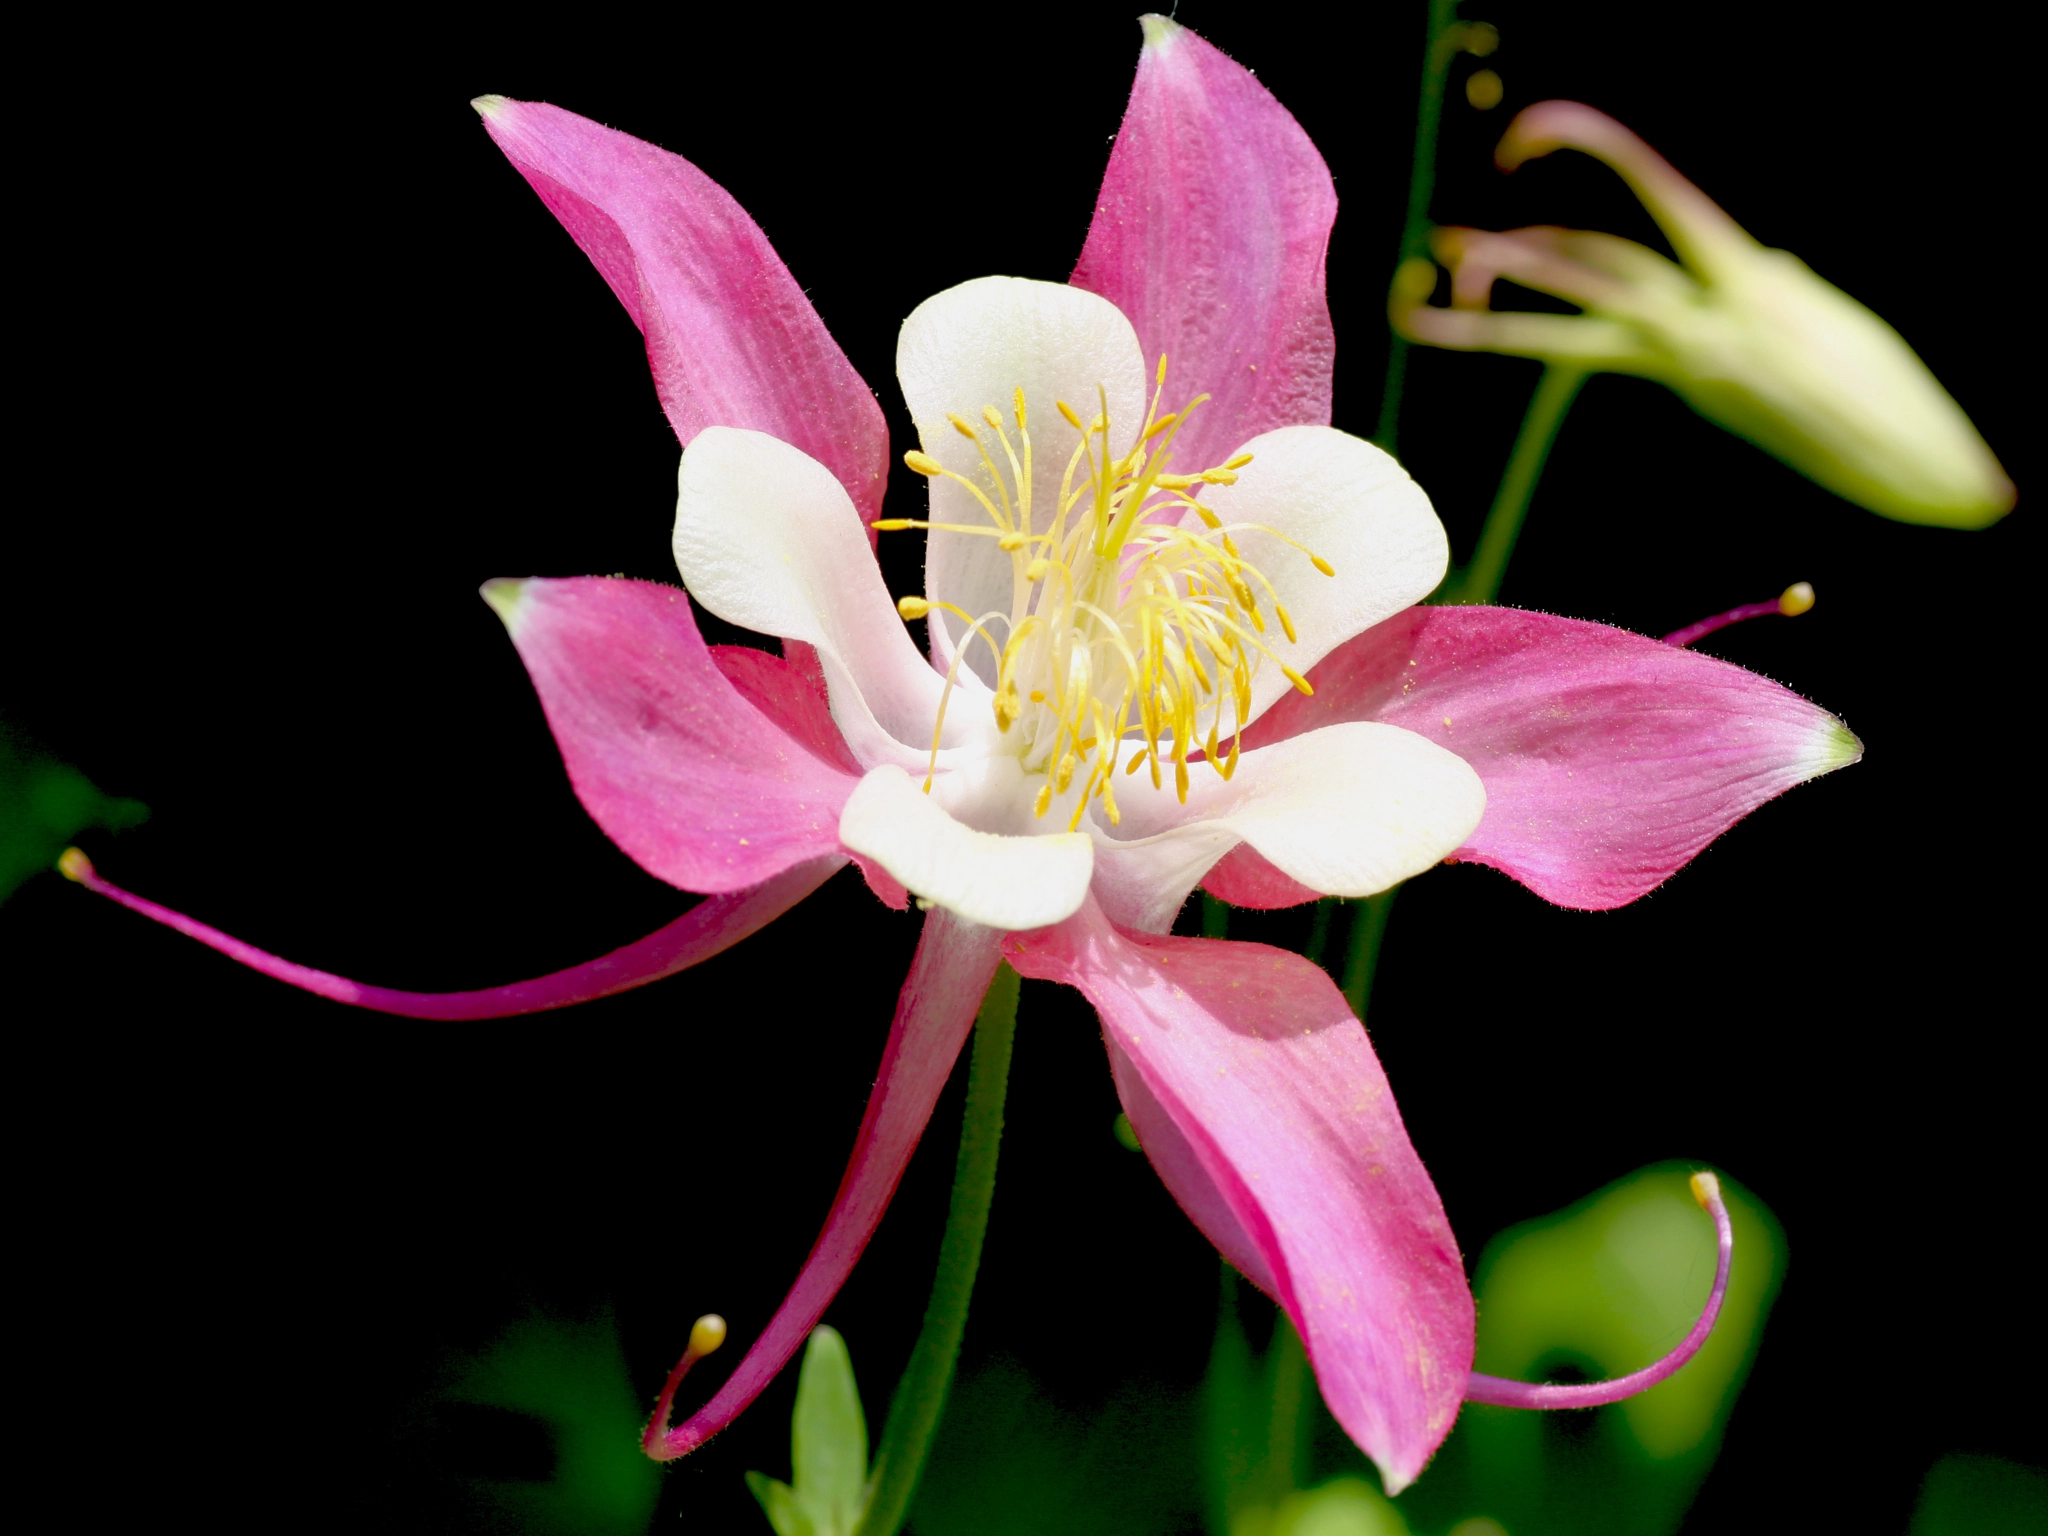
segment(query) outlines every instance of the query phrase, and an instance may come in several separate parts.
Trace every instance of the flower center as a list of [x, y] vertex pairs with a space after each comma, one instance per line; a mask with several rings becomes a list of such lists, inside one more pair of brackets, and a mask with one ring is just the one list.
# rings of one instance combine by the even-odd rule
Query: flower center
[[[982, 427], [953, 414], [952, 426], [977, 446], [985, 473], [979, 483], [914, 450], [904, 460], [918, 474], [951, 479], [966, 488], [989, 516], [985, 525], [882, 519], [877, 530], [925, 529], [995, 538], [1012, 561], [1013, 597], [1009, 610], [974, 615], [940, 598], [904, 597], [897, 606], [906, 619], [926, 617], [935, 606], [960, 617], [967, 625], [949, 673], [947, 694], [968, 647], [985, 644], [995, 660], [994, 716], [1027, 772], [1045, 774], [1034, 808], [1039, 817], [1082, 776], [1068, 829], [1077, 827], [1090, 801], [1099, 798], [1113, 826], [1121, 821], [1113, 787], [1120, 763], [1127, 774], [1147, 767], [1155, 789], [1163, 785], [1162, 759], [1171, 763], [1178, 798], [1187, 801], [1190, 761], [1206, 761], [1226, 780], [1235, 771], [1255, 673], [1269, 661], [1305, 694], [1311, 685], [1272, 650], [1266, 608], [1292, 645], [1295, 627], [1268, 578], [1240, 552], [1233, 534], [1267, 535], [1303, 551], [1325, 576], [1335, 574], [1326, 561], [1276, 530], [1255, 524], [1225, 524], [1196, 498], [1202, 487], [1235, 483], [1251, 454], [1190, 474], [1169, 472], [1172, 443], [1190, 414], [1209, 398], [1200, 395], [1180, 412], [1158, 413], [1167, 367], [1161, 356], [1151, 408], [1130, 452], [1112, 461], [1106, 396], [1089, 422], [1062, 400], [1057, 410], [1079, 437], [1068, 459], [1055, 507], [1033, 508], [1033, 449], [1022, 390], [1013, 393], [1012, 427], [992, 404], [980, 411]], [[1180, 526], [1191, 510], [1201, 526]]]

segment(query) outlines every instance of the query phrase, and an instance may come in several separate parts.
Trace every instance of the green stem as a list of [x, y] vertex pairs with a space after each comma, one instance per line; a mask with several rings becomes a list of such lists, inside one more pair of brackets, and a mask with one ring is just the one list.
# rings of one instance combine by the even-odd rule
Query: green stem
[[1452, 602], [1489, 603], [1497, 596], [1537, 484], [1562, 423], [1588, 373], [1575, 365], [1547, 364], [1528, 407], [1470, 565], [1449, 586]]
[[[1455, 16], [1458, 0], [1431, 0], [1407, 205], [1399, 257], [1400, 263], [1427, 254], [1430, 204], [1433, 192], [1443, 100], [1449, 68], [1460, 47]], [[1391, 338], [1379, 420], [1373, 440], [1390, 454], [1395, 451], [1409, 342], [1397, 335]]]
[[1310, 1374], [1303, 1344], [1285, 1312], [1281, 1310], [1276, 1317], [1265, 1364], [1269, 1386], [1265, 1476], [1269, 1504], [1277, 1505], [1302, 1485], [1306, 1468], [1305, 1422]]
[[1203, 937], [1215, 939], [1227, 938], [1229, 927], [1229, 910], [1228, 904], [1204, 890], [1201, 894], [1201, 925]]
[[904, 1373], [895, 1390], [869, 1482], [867, 1504], [858, 1528], [859, 1536], [894, 1536], [904, 1523], [953, 1378], [981, 1253], [993, 1194], [1020, 987], [1019, 974], [1005, 962], [999, 966], [977, 1016], [969, 1074], [966, 1107], [947, 1222], [936, 1273], [921, 1330]]
[[1396, 885], [1375, 895], [1350, 903], [1353, 915], [1347, 940], [1341, 988], [1355, 1015], [1364, 1022], [1378, 958], [1382, 946], [1391, 909], [1400, 886]]

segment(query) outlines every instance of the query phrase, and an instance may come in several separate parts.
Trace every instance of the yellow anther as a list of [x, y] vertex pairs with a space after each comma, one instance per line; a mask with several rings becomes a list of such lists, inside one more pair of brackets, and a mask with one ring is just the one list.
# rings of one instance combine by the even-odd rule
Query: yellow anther
[[1298, 642], [1298, 636], [1292, 621], [1284, 606], [1276, 603], [1275, 608], [1276, 615], [1279, 619], [1290, 643]]
[[933, 605], [928, 599], [915, 596], [904, 596], [898, 600], [897, 607], [900, 616], [907, 621], [923, 618], [930, 612]]
[[912, 519], [879, 519], [871, 525], [876, 531], [902, 531], [914, 526]]
[[1320, 556], [1311, 554], [1310, 558], [1316, 569], [1324, 575], [1333, 577], [1335, 573], [1334, 568]]
[[1027, 416], [1025, 398], [1023, 389], [1019, 386], [1014, 389], [1013, 398], [1013, 409], [1016, 422], [1020, 432], [1026, 429]]
[[1050, 569], [1050, 562], [1046, 557], [1040, 556], [1032, 560], [1026, 568], [1025, 574], [1027, 581], [1035, 583], [1043, 579]]
[[1227, 533], [1222, 536], [1221, 541], [1223, 548], [1235, 559], [1241, 559], [1240, 553], [1231, 537]]
[[1160, 473], [1153, 478], [1153, 485], [1164, 490], [1184, 490], [1202, 482], [1202, 477], [1198, 476], [1167, 473]]
[[1148, 441], [1153, 437], [1166, 430], [1179, 419], [1178, 413], [1169, 413], [1155, 420], [1146, 430], [1140, 440]]
[[1048, 813], [1052, 796], [1052, 786], [1048, 783], [1039, 790], [1035, 802], [1034, 815], [1041, 818]]
[[904, 462], [909, 469], [920, 475], [931, 477], [942, 475], [944, 470], [937, 460], [918, 450], [908, 450], [904, 456]]
[[1184, 754], [1177, 745], [1174, 761], [1176, 794], [1179, 803], [1185, 805], [1189, 787], [1189, 776]]
[[1778, 602], [1779, 612], [1786, 617], [1798, 616], [1812, 609], [1816, 600], [1814, 589], [1809, 583], [1799, 582], [1785, 589]]
[[1168, 366], [1168, 355], [1162, 352], [1160, 356], [1156, 371], [1156, 387], [1163, 388]]
[[979, 442], [975, 428], [958, 415], [948, 412], [948, 419], [957, 432], [971, 440]]
[[1057, 792], [1064, 793], [1068, 787], [1078, 762], [1074, 753], [1070, 751], [1061, 757], [1051, 785]]
[[1072, 407], [1062, 400], [1057, 400], [1055, 404], [1057, 409], [1067, 422], [1078, 430], [1084, 430], [1082, 421]]
[[1125, 770], [1127, 774], [1135, 774], [1146, 761], [1146, 755], [1141, 752], [1133, 756], [1128, 763]]
[[1292, 684], [1304, 695], [1312, 696], [1314, 692], [1313, 687], [1303, 675], [1290, 666], [1282, 664], [1281, 669], [1283, 673]]
[[1233, 471], [1223, 468], [1212, 468], [1202, 472], [1200, 480], [1213, 485], [1230, 485], [1236, 483], [1238, 477]]
[[56, 862], [56, 867], [68, 880], [81, 883], [93, 877], [95, 872], [92, 863], [83, 851], [74, 846], [65, 849]]
[[1024, 533], [1014, 530], [1000, 535], [998, 542], [1001, 549], [1007, 552], [1014, 551], [1023, 547], [1030, 542], [1029, 536]]
[[1692, 1175], [1689, 1182], [1695, 1201], [1710, 1212], [1723, 1199], [1717, 1175], [1709, 1171], [1702, 1171]]
[[1229, 470], [1238, 470], [1253, 462], [1255, 455], [1248, 453], [1240, 453], [1227, 460], [1222, 467]]
[[991, 405], [985, 405], [982, 415], [985, 422], [992, 428], [1000, 431], [1002, 427], [1001, 418], [995, 407]]
[[1483, 68], [1474, 72], [1466, 81], [1465, 90], [1468, 103], [1477, 110], [1489, 111], [1498, 106], [1504, 97], [1504, 85], [1500, 75], [1492, 69]]
[[1207, 507], [1197, 502], [1194, 508], [1207, 528], [1214, 530], [1221, 526], [1220, 519]]
[[717, 1314], [706, 1314], [696, 1320], [689, 1335], [688, 1352], [700, 1358], [714, 1352], [721, 1347], [727, 1336], [728, 1329], [725, 1320]]
[[1040, 690], [1033, 689], [1028, 696], [1031, 702], [1036, 703], [1041, 703], [1045, 702], [1045, 694]]

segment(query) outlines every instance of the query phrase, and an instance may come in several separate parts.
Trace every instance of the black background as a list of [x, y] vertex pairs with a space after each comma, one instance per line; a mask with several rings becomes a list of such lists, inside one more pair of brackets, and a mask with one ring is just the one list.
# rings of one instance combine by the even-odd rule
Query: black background
[[[109, 877], [302, 962], [403, 988], [477, 987], [573, 963], [660, 925], [684, 903], [613, 849], [575, 803], [520, 666], [475, 587], [489, 576], [613, 572], [666, 580], [676, 447], [628, 319], [465, 106], [479, 91], [550, 100], [689, 155], [764, 227], [910, 446], [891, 366], [899, 320], [930, 292], [990, 271], [1063, 279], [1079, 247], [1140, 40], [1124, 7], [568, 10], [563, 15], [316, 13], [239, 26], [163, 20], [50, 34], [16, 59], [13, 509], [6, 520], [0, 709], [154, 820], [89, 847]], [[1838, 711], [1867, 742], [1868, 761], [1762, 809], [1654, 896], [1612, 915], [1558, 912], [1484, 868], [1441, 869], [1403, 893], [1373, 1008], [1374, 1038], [1465, 1248], [1650, 1160], [1683, 1155], [1731, 1170], [1779, 1213], [1792, 1245], [1788, 1285], [1693, 1529], [1900, 1529], [1925, 1466], [1948, 1450], [2039, 1456], [2037, 1204], [2039, 1080], [2019, 949], [2034, 929], [2008, 871], [2037, 837], [2022, 651], [2039, 544], [2027, 509], [1979, 536], [1891, 525], [1832, 498], [1644, 383], [1596, 378], [1565, 428], [1502, 597], [1654, 633], [1810, 579], [1819, 608], [1708, 642]], [[267, 981], [49, 877], [0, 908], [10, 1024], [19, 1369], [37, 1461], [91, 1525], [136, 1529], [202, 1507], [216, 1526], [290, 1528], [342, 1507], [363, 1530], [436, 1519], [397, 1424], [443, 1360], [527, 1307], [616, 1308], [637, 1382], [650, 1398], [698, 1311], [722, 1310], [742, 1341], [761, 1327], [818, 1228], [857, 1121], [916, 929], [844, 876], [765, 936], [684, 978], [571, 1013], [451, 1028], [347, 1011]], [[1672, 9], [1472, 2], [1502, 29], [1503, 107], [1447, 106], [1437, 218], [1498, 228], [1540, 220], [1656, 237], [1610, 173], [1570, 154], [1500, 177], [1489, 150], [1514, 108], [1551, 95], [1590, 100], [1638, 129], [1747, 226], [1885, 314], [1930, 361], [2026, 490], [2039, 475], [2019, 383], [2033, 278], [2019, 231], [2036, 196], [2016, 6], [1919, 11], [1910, 25], [1760, 3]], [[1074, 996], [1031, 983], [1025, 994], [1003, 1167], [967, 1360], [1010, 1352], [1075, 1404], [1133, 1378], [1192, 1382], [1214, 1317], [1215, 1262], [1147, 1170], [1109, 1137], [1115, 1105], [1090, 1016]], [[1340, 351], [1335, 423], [1365, 435], [1375, 422], [1421, 35], [1419, 4], [1314, 13], [1192, 0], [1180, 18], [1257, 70], [1324, 151], [1343, 201], [1328, 270]], [[1411, 370], [1402, 454], [1467, 551], [1536, 372], [1530, 363], [1422, 352]], [[872, 1251], [834, 1308], [877, 1409], [916, 1328], [949, 1180], [957, 1082]], [[786, 1470], [788, 1382], [667, 1480], [661, 1528], [753, 1529], [740, 1469]], [[918, 551], [898, 536], [891, 586], [913, 588]]]

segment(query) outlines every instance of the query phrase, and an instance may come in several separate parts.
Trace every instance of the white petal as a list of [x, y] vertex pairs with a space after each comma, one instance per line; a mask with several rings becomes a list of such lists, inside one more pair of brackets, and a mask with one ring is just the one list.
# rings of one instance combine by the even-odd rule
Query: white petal
[[1240, 841], [1248, 842], [1284, 873], [1320, 893], [1351, 897], [1373, 894], [1425, 870], [1463, 844], [1483, 814], [1486, 793], [1477, 774], [1464, 760], [1413, 732], [1378, 723], [1353, 722], [1330, 726], [1243, 754], [1232, 780], [1225, 782], [1204, 764], [1193, 765], [1188, 803], [1179, 804], [1170, 780], [1156, 792], [1143, 774], [1118, 783], [1117, 794], [1122, 817], [1117, 840], [1098, 839], [1095, 890], [1114, 921], [1149, 931], [1165, 931], [1188, 894], [1212, 865]]
[[972, 921], [1004, 930], [1027, 930], [1059, 923], [1079, 909], [1088, 891], [1093, 862], [1092, 839], [1080, 832], [1032, 836], [1011, 836], [973, 830], [954, 818], [922, 791], [920, 780], [891, 765], [869, 771], [843, 808], [838, 835], [847, 849], [875, 860], [911, 892]]
[[[1271, 580], [1295, 625], [1299, 640], [1291, 645], [1269, 611], [1265, 640], [1282, 660], [1303, 674], [1338, 645], [1427, 596], [1442, 579], [1448, 564], [1447, 537], [1426, 496], [1392, 457], [1371, 443], [1330, 428], [1305, 424], [1261, 434], [1239, 450], [1255, 455], [1234, 485], [1209, 488], [1200, 498], [1225, 523], [1263, 524], [1304, 545], [1335, 568], [1335, 576], [1322, 576], [1306, 555], [1270, 536], [1245, 531], [1232, 535], [1241, 553]], [[1268, 661], [1252, 681], [1252, 709], [1254, 718], [1293, 685]], [[1201, 526], [1190, 512], [1183, 525]], [[1267, 596], [1255, 586], [1263, 608]]]
[[[682, 458], [673, 549], [686, 588], [710, 612], [743, 628], [815, 645], [824, 657], [835, 717], [861, 761], [921, 762], [930, 745], [943, 682], [925, 661], [894, 608], [852, 502], [833, 472], [798, 449], [762, 432], [711, 426], [694, 438]], [[957, 697], [948, 707], [949, 742], [976, 713]]]
[[[925, 453], [976, 484], [999, 509], [1003, 504], [978, 450], [949, 423], [950, 412], [976, 427], [1014, 497], [1014, 483], [996, 435], [981, 417], [985, 407], [994, 406], [1015, 443], [1014, 392], [1024, 390], [1033, 454], [1032, 522], [1041, 531], [1050, 526], [1066, 467], [1080, 436], [1058, 413], [1055, 402], [1064, 399], [1086, 423], [1101, 409], [1098, 387], [1106, 398], [1114, 456], [1127, 452], [1142, 424], [1148, 402], [1145, 360], [1131, 323], [1109, 300], [1068, 285], [990, 276], [960, 285], [924, 301], [903, 324], [897, 355], [898, 376]], [[954, 604], [973, 615], [1010, 611], [1013, 599], [1012, 558], [989, 537], [933, 532], [927, 550], [927, 596]], [[933, 479], [931, 520], [988, 526], [989, 516], [972, 494], [955, 482]], [[957, 617], [933, 615], [934, 654], [945, 664], [965, 627]], [[995, 673], [988, 653], [977, 640], [966, 660], [992, 685]], [[1006, 639], [1006, 628], [996, 627], [996, 644]]]

